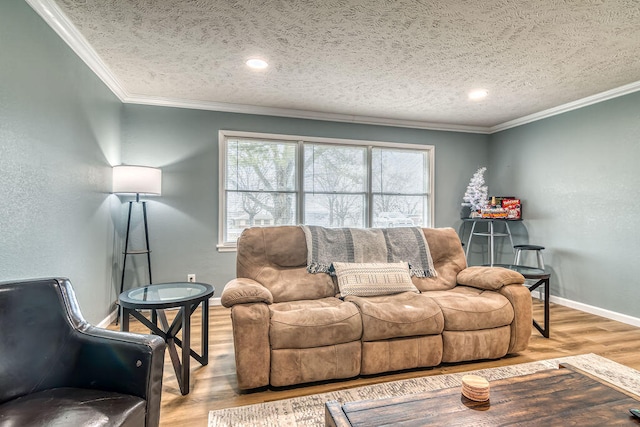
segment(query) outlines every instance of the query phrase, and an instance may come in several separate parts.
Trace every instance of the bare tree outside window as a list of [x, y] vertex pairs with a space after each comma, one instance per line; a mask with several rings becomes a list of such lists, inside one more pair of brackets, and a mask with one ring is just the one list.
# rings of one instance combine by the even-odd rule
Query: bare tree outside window
[[431, 147], [411, 147], [406, 144], [396, 147], [388, 143], [371, 143], [352, 141], [348, 143], [303, 141], [291, 138], [237, 137], [222, 135], [221, 161], [224, 165], [224, 186], [221, 200], [223, 223], [220, 228], [222, 245], [233, 244], [244, 228], [253, 226], [292, 225], [301, 223], [334, 227], [393, 227], [426, 225], [430, 220], [429, 208]]
[[428, 180], [427, 167], [428, 161], [427, 154], [422, 151], [374, 147], [372, 151], [372, 182], [374, 226], [383, 227], [410, 226], [423, 224], [426, 212]]
[[242, 228], [255, 225], [256, 218], [261, 217], [262, 222], [266, 221], [271, 225], [291, 225], [296, 223], [296, 157], [297, 147], [296, 143], [248, 140], [230, 140], [227, 145], [226, 188], [228, 193], [227, 200], [227, 217], [228, 228], [235, 231], [231, 233], [227, 233], [230, 238], [232, 234], [237, 238]]
[[364, 198], [366, 191], [367, 172], [366, 167], [366, 147], [360, 147], [316, 144], [305, 144], [304, 153], [305, 223], [330, 227], [343, 227], [348, 226], [363, 227], [365, 222], [365, 207]]

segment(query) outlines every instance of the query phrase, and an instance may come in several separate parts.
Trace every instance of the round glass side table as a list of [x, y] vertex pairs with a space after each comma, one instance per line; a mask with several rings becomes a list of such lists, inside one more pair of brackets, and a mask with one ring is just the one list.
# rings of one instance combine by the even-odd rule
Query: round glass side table
[[[194, 358], [202, 365], [208, 365], [208, 329], [209, 299], [215, 291], [214, 287], [206, 283], [177, 282], [157, 284], [128, 290], [121, 293], [119, 297], [119, 302], [121, 313], [121, 331], [129, 331], [129, 314], [149, 328], [151, 332], [164, 338], [170, 355], [182, 395], [189, 394], [190, 357]], [[202, 307], [201, 354], [196, 353], [190, 346], [191, 322], [191, 316], [200, 304]], [[180, 308], [171, 325], [169, 324], [164, 309], [169, 308]], [[151, 320], [144, 316], [139, 310], [151, 310]], [[176, 346], [180, 347], [182, 354], [179, 358]], [[177, 337], [180, 330], [182, 330], [182, 338]]]

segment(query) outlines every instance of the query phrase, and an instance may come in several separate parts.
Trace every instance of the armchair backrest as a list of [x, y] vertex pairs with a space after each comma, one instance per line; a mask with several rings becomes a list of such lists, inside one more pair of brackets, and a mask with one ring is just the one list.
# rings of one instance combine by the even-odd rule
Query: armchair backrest
[[457, 276], [459, 272], [466, 268], [466, 259], [459, 236], [453, 228], [423, 228], [422, 230], [428, 243], [434, 266], [438, 274], [436, 278], [421, 278], [411, 277], [414, 284], [421, 292], [451, 289], [457, 285]]
[[339, 290], [329, 274], [311, 274], [306, 271], [307, 261], [307, 247], [304, 233], [299, 226], [277, 226], [275, 227], [254, 227], [245, 229], [238, 240], [237, 247], [237, 277], [256, 280], [269, 289], [273, 296], [275, 302], [279, 302], [310, 299], [317, 299], [336, 295]]
[[70, 325], [71, 320], [65, 308], [59, 282], [53, 279], [0, 283], [0, 385], [0, 403], [22, 395], [61, 386], [73, 370], [75, 361], [70, 355], [77, 353], [77, 343], [72, 337], [73, 331]]
[[[270, 290], [275, 302], [320, 298], [334, 296], [339, 292], [334, 279], [328, 274], [311, 274], [306, 271], [307, 259], [307, 247], [304, 233], [299, 226], [278, 226], [274, 227], [254, 227], [245, 229], [238, 240], [237, 249], [237, 277], [256, 280]], [[422, 291], [443, 290], [455, 288], [457, 274], [466, 267], [466, 259], [457, 233], [451, 228], [422, 228], [424, 232], [438, 276], [434, 278], [413, 278], [414, 285]]]

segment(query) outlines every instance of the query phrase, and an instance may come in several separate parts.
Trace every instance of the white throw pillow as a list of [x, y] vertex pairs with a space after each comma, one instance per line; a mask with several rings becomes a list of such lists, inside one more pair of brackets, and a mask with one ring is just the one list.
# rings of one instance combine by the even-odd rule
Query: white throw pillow
[[333, 265], [337, 279], [339, 289], [342, 297], [350, 295], [359, 296], [372, 296], [387, 295], [410, 291], [419, 293], [419, 290], [413, 285], [409, 270], [408, 262], [390, 263], [356, 263], [334, 262]]

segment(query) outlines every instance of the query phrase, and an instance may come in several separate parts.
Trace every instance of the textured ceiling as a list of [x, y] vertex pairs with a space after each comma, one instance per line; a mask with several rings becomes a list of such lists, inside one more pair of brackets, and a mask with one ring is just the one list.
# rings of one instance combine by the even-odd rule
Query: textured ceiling
[[[640, 81], [640, 2], [636, 0], [555, 0], [533, 1], [505, 0], [438, 1], [416, 0], [333, 0], [315, 1], [259, 0], [53, 0], [85, 38], [130, 97], [156, 97], [173, 100], [237, 104], [302, 111], [488, 128]], [[252, 56], [268, 60], [270, 67], [262, 71], [251, 71], [243, 63]], [[469, 102], [466, 92], [480, 87], [490, 91], [486, 100]]]

